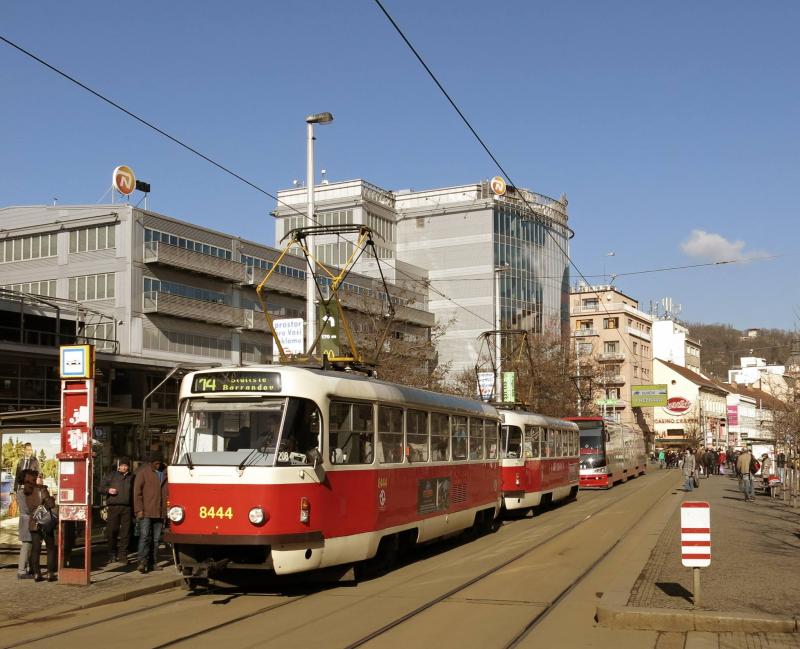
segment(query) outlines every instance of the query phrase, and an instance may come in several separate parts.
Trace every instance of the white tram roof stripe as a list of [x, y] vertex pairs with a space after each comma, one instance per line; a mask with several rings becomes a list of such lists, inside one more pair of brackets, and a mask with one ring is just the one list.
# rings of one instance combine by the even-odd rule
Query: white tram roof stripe
[[[302, 396], [319, 402], [327, 398], [338, 398], [393, 403], [410, 408], [420, 408], [456, 412], [469, 416], [498, 419], [498, 411], [493, 407], [477, 400], [399, 385], [351, 373], [290, 366], [270, 365], [252, 365], [244, 367], [233, 366], [212, 368], [189, 373], [182, 380], [180, 392], [181, 399], [193, 396], [210, 399], [229, 398]], [[282, 389], [275, 392], [229, 391], [221, 393], [192, 393], [191, 388], [194, 376], [224, 372], [275, 372], [281, 375]]]
[[578, 431], [578, 426], [573, 422], [528, 411], [498, 408], [505, 424], [524, 426], [525, 424], [542, 426], [543, 427], [558, 428], [562, 430], [569, 430]]

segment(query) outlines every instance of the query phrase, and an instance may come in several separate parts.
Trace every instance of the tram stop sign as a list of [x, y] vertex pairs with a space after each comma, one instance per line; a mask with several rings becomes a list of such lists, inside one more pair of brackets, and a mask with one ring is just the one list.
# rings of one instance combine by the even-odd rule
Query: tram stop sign
[[681, 553], [683, 566], [695, 568], [709, 567], [711, 563], [710, 507], [709, 502], [687, 501], [681, 505]]

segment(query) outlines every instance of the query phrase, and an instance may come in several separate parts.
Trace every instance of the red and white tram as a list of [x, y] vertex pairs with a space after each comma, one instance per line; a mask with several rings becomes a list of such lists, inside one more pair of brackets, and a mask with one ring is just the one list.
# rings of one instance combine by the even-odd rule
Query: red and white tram
[[186, 581], [243, 570], [264, 569], [284, 574], [352, 564], [391, 550], [448, 535], [472, 527], [489, 528], [500, 509], [498, 412], [477, 401], [400, 386], [352, 374], [286, 366], [253, 366], [196, 371], [184, 377], [180, 392], [180, 421], [173, 461], [168, 470], [170, 527], [164, 538], [173, 544], [175, 562]]
[[501, 410], [502, 426], [502, 457], [501, 464], [503, 503], [506, 510], [523, 510], [563, 499], [576, 497], [579, 488], [578, 465], [578, 452], [579, 434], [577, 425], [567, 421], [524, 411], [510, 410]]
[[643, 434], [641, 429], [598, 417], [571, 417], [567, 419], [576, 423], [580, 429], [580, 488], [609, 488], [618, 482], [624, 482], [628, 479], [645, 474], [647, 459]]

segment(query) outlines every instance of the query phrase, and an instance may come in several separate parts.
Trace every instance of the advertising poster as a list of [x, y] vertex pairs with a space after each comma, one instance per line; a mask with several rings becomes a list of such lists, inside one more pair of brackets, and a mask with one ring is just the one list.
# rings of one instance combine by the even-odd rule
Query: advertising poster
[[16, 503], [12, 493], [17, 470], [26, 465], [39, 471], [43, 482], [53, 495], [57, 494], [58, 466], [56, 455], [60, 450], [60, 436], [57, 430], [49, 431], [28, 430], [24, 431], [0, 431], [0, 546], [18, 546], [18, 517]]
[[450, 478], [433, 478], [429, 479], [423, 479], [418, 482], [418, 513], [432, 513], [449, 509], [450, 503]]

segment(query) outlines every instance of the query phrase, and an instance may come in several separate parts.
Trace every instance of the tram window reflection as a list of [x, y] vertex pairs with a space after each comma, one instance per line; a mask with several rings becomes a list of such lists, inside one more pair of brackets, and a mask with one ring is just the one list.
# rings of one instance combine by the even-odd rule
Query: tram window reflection
[[401, 408], [383, 406], [379, 406], [378, 411], [378, 462], [383, 463], [403, 463], [403, 412]]
[[469, 423], [469, 458], [472, 460], [479, 460], [484, 458], [484, 437], [482, 421], [474, 418], [470, 418]]
[[504, 458], [517, 459], [521, 457], [522, 447], [522, 430], [517, 426], [505, 425], [503, 427], [504, 443]]
[[449, 416], [439, 413], [431, 413], [430, 419], [431, 439], [431, 461], [448, 461], [450, 456], [450, 441]]
[[373, 408], [371, 404], [365, 404], [341, 402], [331, 402], [329, 413], [330, 420], [329, 431], [330, 459], [333, 464], [369, 464], [373, 462], [374, 452], [374, 421]]
[[414, 410], [408, 410], [406, 413], [406, 435], [408, 450], [408, 460], [413, 463], [427, 462], [429, 454], [428, 417], [426, 412]]
[[452, 454], [453, 460], [463, 460], [467, 459], [467, 418], [463, 416], [453, 416], [451, 419], [452, 445]]
[[498, 459], [498, 428], [496, 422], [489, 420], [484, 420], [483, 423], [485, 441], [487, 457], [489, 459]]

